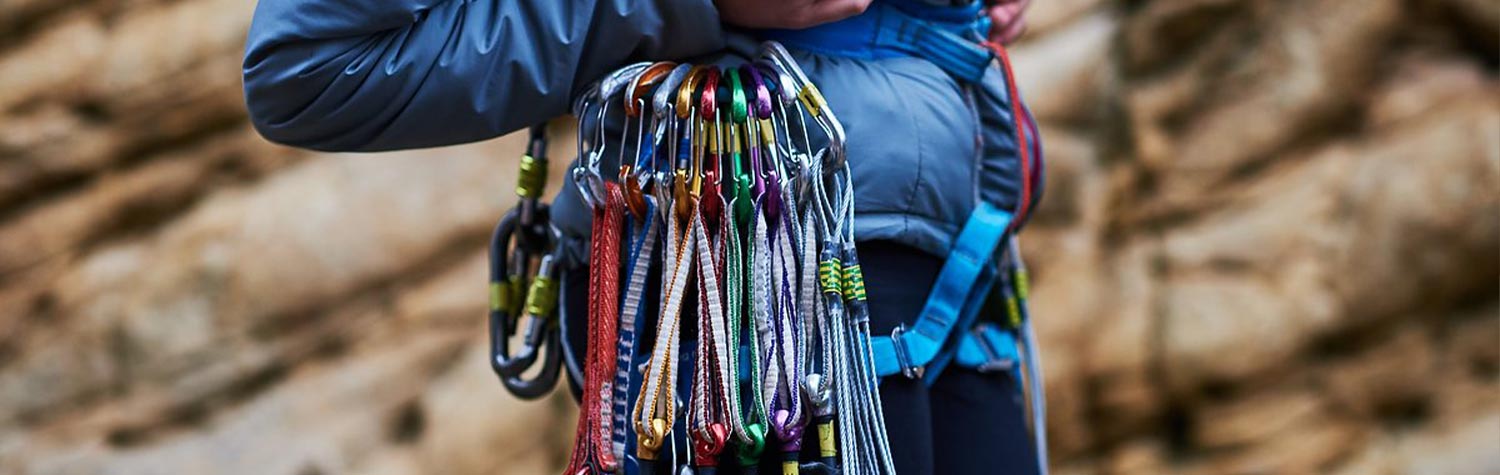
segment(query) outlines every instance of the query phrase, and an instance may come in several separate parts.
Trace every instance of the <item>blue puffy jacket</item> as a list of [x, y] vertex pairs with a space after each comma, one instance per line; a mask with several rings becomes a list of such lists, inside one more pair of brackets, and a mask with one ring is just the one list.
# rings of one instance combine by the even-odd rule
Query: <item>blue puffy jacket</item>
[[[245, 91], [254, 127], [271, 141], [319, 150], [371, 151], [446, 145], [492, 138], [565, 113], [574, 95], [608, 71], [634, 61], [677, 60], [735, 65], [758, 52], [757, 34], [722, 27], [712, 0], [260, 0], [251, 26], [244, 64]], [[929, 61], [909, 56], [856, 59], [844, 56], [792, 48], [794, 55], [844, 123], [855, 186], [856, 234], [860, 240], [892, 240], [942, 256], [979, 199], [1009, 210], [1017, 206], [1021, 178], [1019, 153], [1004, 74], [995, 62], [972, 84], [957, 80]], [[577, 247], [587, 235], [589, 214], [576, 189], [569, 184], [552, 208], [555, 222]]]

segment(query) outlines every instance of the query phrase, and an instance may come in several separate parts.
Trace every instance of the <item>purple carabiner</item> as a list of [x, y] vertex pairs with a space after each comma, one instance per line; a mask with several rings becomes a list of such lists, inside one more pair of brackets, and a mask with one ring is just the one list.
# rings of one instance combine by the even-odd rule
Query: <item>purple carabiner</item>
[[773, 65], [763, 59], [755, 62], [756, 68], [760, 70], [762, 76], [765, 81], [770, 93], [778, 98], [783, 105], [789, 105], [796, 101], [796, 93], [790, 89], [792, 83], [789, 76], [787, 76]]
[[750, 77], [749, 86], [753, 88], [754, 96], [754, 102], [753, 104], [756, 118], [761, 119], [766, 119], [771, 117], [772, 105], [768, 89], [759, 69], [751, 64], [747, 63], [739, 68]]

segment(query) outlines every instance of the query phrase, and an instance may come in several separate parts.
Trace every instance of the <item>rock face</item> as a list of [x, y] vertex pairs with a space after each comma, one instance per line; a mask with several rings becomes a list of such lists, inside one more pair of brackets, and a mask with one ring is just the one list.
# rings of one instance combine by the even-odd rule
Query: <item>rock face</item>
[[[1062, 473], [1500, 473], [1500, 93], [1496, 64], [1500, 14], [1494, 2], [1459, 0], [1142, 0], [1036, 1], [1032, 34], [1012, 50], [1021, 85], [1042, 123], [1049, 161], [1048, 196], [1023, 241], [1036, 275], [1035, 310], [1047, 363], [1053, 464]], [[557, 472], [567, 454], [574, 408], [564, 395], [526, 404], [505, 396], [483, 362], [484, 243], [489, 227], [510, 203], [520, 137], [455, 148], [361, 156], [308, 153], [265, 143], [249, 129], [241, 102], [238, 62], [252, 2], [219, 0], [0, 1], [0, 395], [0, 474], [524, 474]], [[572, 139], [557, 130], [553, 157], [566, 158]]]

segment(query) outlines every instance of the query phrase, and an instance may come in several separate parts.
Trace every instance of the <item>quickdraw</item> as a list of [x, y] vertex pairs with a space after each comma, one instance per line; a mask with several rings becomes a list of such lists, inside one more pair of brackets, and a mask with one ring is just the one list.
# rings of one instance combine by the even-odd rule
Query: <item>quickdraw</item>
[[[697, 249], [699, 336], [689, 417], [693, 447], [693, 467], [699, 475], [715, 474], [720, 456], [729, 438], [728, 412], [734, 410], [728, 395], [733, 377], [723, 288], [725, 247], [724, 238], [724, 224], [721, 220], [722, 198], [718, 193], [717, 163], [705, 168], [701, 160], [694, 160], [694, 168], [703, 170], [701, 174], [693, 174], [693, 197], [699, 201], [697, 221], [692, 231]], [[717, 82], [717, 67], [696, 67], [679, 92], [678, 117], [688, 119], [695, 132], [692, 148], [694, 157], [704, 157], [711, 147], [717, 152], [717, 138], [707, 135], [715, 131], [707, 119], [699, 120], [697, 114], [713, 115], [716, 111], [711, 99], [695, 104], [690, 100], [701, 74], [712, 88]]]

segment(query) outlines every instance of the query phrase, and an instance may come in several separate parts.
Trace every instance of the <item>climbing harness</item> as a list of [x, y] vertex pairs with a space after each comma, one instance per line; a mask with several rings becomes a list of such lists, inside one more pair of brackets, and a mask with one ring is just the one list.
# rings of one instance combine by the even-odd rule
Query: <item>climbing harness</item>
[[[843, 126], [816, 86], [780, 42], [766, 41], [757, 56], [737, 64], [635, 63], [616, 70], [583, 90], [571, 109], [578, 122], [578, 161], [570, 176], [593, 217], [587, 250], [587, 355], [567, 360], [581, 389], [581, 411], [566, 474], [712, 475], [723, 465], [738, 465], [738, 473], [758, 474], [764, 458], [778, 462], [783, 474], [879, 475], [896, 473], [878, 389], [882, 377], [917, 378], [931, 385], [948, 364], [1011, 377], [1027, 398], [1037, 458], [1046, 469], [1043, 385], [1027, 303], [1027, 277], [1014, 233], [1030, 211], [1041, 159], [1035, 124], [1020, 103], [1004, 49], [971, 39], [977, 9], [915, 7], [914, 0], [879, 0], [864, 15], [810, 30], [765, 32], [799, 48], [854, 58], [922, 56], [964, 84], [979, 81], [997, 63], [1004, 74], [1021, 162], [1023, 196], [1013, 211], [980, 201], [958, 235], [916, 323], [873, 336], [863, 274], [856, 251], [854, 189]], [[518, 205], [498, 224], [491, 242], [491, 364], [507, 389], [523, 398], [538, 398], [555, 386], [559, 368], [557, 268], [564, 255], [541, 195], [545, 181], [545, 132], [538, 126], [522, 163]], [[980, 311], [996, 289], [1006, 311], [1001, 321], [980, 321]], [[523, 319], [526, 327], [519, 352], [508, 351]], [[804, 440], [815, 441], [815, 458], [803, 460]]]
[[[809, 29], [769, 31], [762, 35], [810, 51], [847, 58], [878, 59], [907, 56], [925, 59], [965, 85], [978, 83], [996, 64], [1005, 84], [1005, 97], [1014, 126], [1021, 176], [1020, 196], [1015, 210], [1001, 210], [983, 201], [975, 208], [955, 242], [916, 323], [870, 340], [873, 372], [882, 377], [897, 375], [933, 384], [948, 363], [990, 372], [1003, 368], [1025, 369], [1010, 372], [1014, 381], [1024, 380], [1029, 399], [1032, 436], [1041, 473], [1047, 473], [1045, 410], [1039, 358], [1026, 305], [1026, 277], [1014, 233], [1030, 214], [1041, 173], [1041, 150], [1035, 122], [1022, 102], [1008, 56], [1003, 46], [978, 40], [989, 28], [988, 17], [980, 14], [981, 2], [958, 6], [934, 6], [915, 0], [879, 0], [859, 16]], [[1008, 322], [1003, 325], [975, 322], [992, 288], [1000, 288], [1007, 303]], [[844, 254], [846, 292], [854, 288], [849, 310], [860, 321], [862, 287], [851, 252]], [[859, 346], [861, 339], [856, 333], [852, 343]]]

